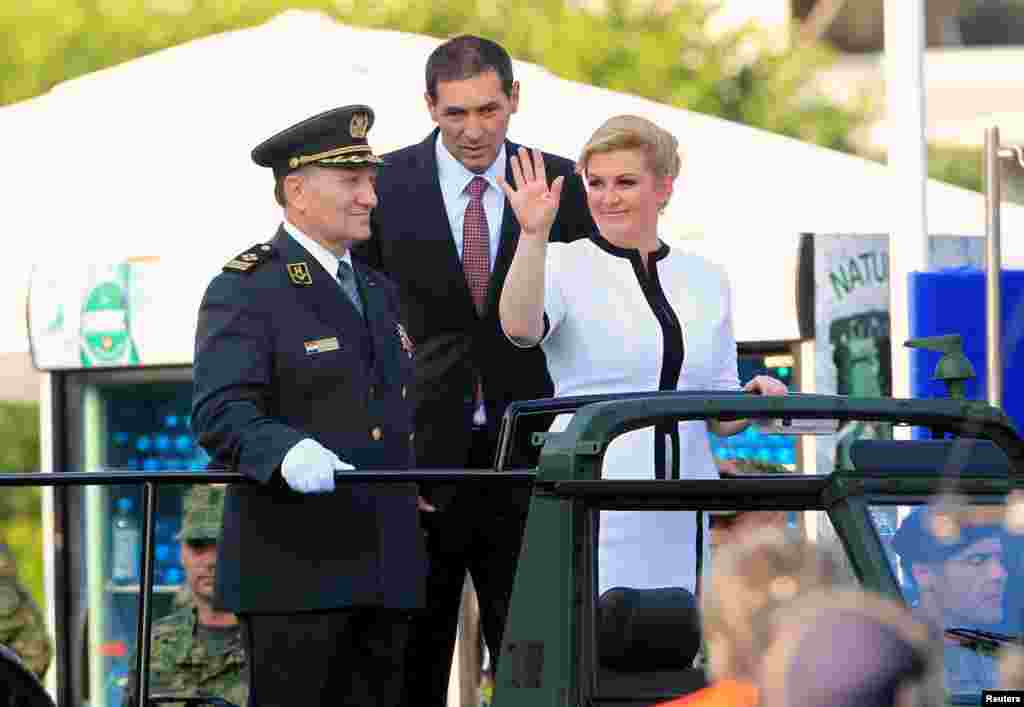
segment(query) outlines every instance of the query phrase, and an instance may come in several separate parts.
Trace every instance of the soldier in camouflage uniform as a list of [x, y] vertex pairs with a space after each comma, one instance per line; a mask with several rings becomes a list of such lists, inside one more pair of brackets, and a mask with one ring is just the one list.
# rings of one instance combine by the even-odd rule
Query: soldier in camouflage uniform
[[[190, 604], [155, 622], [153, 626], [150, 661], [150, 696], [216, 696], [241, 707], [247, 705], [248, 687], [245, 656], [240, 626], [234, 614], [213, 609], [216, 554], [216, 544], [220, 534], [225, 488], [217, 485], [196, 485], [185, 496], [182, 529], [179, 535], [187, 589], [191, 596]], [[135, 707], [133, 672], [124, 701], [125, 707]]]
[[14, 651], [31, 670], [42, 680], [51, 661], [53, 650], [52, 642], [47, 632], [42, 614], [38, 606], [17, 579], [16, 565], [13, 555], [6, 545], [0, 544], [0, 643]]

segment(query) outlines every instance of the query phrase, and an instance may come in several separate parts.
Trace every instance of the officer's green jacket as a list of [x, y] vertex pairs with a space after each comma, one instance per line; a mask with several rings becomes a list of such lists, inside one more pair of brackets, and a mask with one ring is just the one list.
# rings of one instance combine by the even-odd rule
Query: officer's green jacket
[[0, 544], [0, 643], [14, 651], [37, 676], [43, 678], [51, 661], [53, 650], [52, 642], [47, 632], [42, 613], [35, 602], [17, 579], [16, 566], [13, 556], [5, 545]]
[[[185, 607], [153, 623], [150, 662], [149, 695], [218, 696], [240, 707], [246, 707], [248, 692], [245, 669], [246, 664], [240, 630], [220, 653], [212, 653], [209, 646], [197, 638], [197, 615], [195, 607]], [[135, 683], [133, 672], [125, 691], [124, 707], [136, 706], [133, 692]]]

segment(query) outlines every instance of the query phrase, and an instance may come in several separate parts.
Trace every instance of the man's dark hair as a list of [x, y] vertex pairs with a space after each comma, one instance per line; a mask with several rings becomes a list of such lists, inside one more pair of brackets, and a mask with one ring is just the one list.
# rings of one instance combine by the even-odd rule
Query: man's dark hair
[[284, 171], [275, 175], [274, 196], [277, 203], [283, 208], [288, 208], [287, 196], [285, 190], [285, 178], [291, 174], [308, 174], [315, 165], [311, 164], [307, 164], [299, 167], [300, 168], [290, 171]]
[[458, 81], [472, 78], [491, 71], [496, 72], [501, 82], [503, 91], [507, 96], [511, 98], [514, 81], [511, 58], [505, 49], [493, 41], [472, 35], [463, 35], [454, 38], [437, 47], [428, 58], [425, 72], [427, 93], [432, 101], [437, 101], [437, 83], [444, 81]]
[[283, 208], [287, 208], [287, 202], [284, 190], [284, 177], [287, 175], [280, 175], [275, 178], [274, 193], [275, 201]]

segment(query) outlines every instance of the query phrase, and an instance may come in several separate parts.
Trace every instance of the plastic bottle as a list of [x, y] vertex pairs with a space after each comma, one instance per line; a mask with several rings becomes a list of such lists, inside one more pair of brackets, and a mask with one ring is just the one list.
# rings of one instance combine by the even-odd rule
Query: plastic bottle
[[164, 583], [168, 586], [176, 587], [184, 582], [185, 577], [183, 568], [177, 566], [167, 568], [164, 578]]
[[119, 705], [123, 703], [123, 699], [130, 679], [130, 673], [127, 661], [123, 658], [112, 660], [107, 683], [107, 705]]
[[116, 511], [112, 520], [112, 556], [111, 561], [113, 582], [119, 584], [131, 584], [139, 581], [141, 535], [139, 526], [133, 510], [133, 502], [131, 498], [123, 497], [117, 500]]

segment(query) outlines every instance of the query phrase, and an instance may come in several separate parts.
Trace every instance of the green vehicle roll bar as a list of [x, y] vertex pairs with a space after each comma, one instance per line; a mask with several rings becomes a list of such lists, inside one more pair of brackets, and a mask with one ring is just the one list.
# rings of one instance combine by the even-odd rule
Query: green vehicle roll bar
[[[810, 419], [869, 420], [927, 427], [935, 438], [950, 434], [992, 441], [1005, 454], [1011, 469], [1009, 477], [983, 479], [985, 489], [1000, 493], [1024, 483], [1024, 445], [1006, 414], [981, 402], [955, 400], [856, 399], [837, 396], [791, 394], [783, 397], [763, 397], [748, 394], [698, 391], [643, 393], [552, 399], [512, 404], [503, 420], [495, 469], [500, 472], [455, 470], [342, 472], [336, 476], [337, 483], [415, 483], [445, 481], [492, 484], [532, 491], [529, 518], [521, 552], [499, 677], [496, 705], [564, 705], [569, 694], [593, 694], [593, 688], [559, 680], [557, 675], [579, 675], [589, 657], [587, 635], [573, 637], [575, 610], [594, 599], [578, 582], [593, 570], [592, 548], [577, 541], [591, 531], [584, 510], [593, 506], [662, 509], [823, 509], [843, 502], [853, 493], [893, 491], [892, 483], [907, 493], [934, 492], [938, 479], [901, 478], [884, 471], [868, 479], [836, 474], [793, 478], [680, 481], [601, 480], [600, 463], [611, 439], [636, 428], [687, 420], [778, 419], [785, 421]], [[136, 693], [146, 699], [149, 693], [149, 644], [151, 635], [156, 489], [158, 484], [223, 483], [255, 483], [240, 473], [218, 470], [198, 472], [95, 471], [36, 474], [0, 474], [0, 486], [144, 485], [141, 525], [141, 585], [137, 626]], [[537, 469], [508, 471], [527, 416], [576, 413], [563, 433], [529, 432], [530, 443], [542, 445]], [[850, 528], [837, 527], [843, 540], [865, 536], [867, 520], [850, 513]], [[880, 549], [866, 543], [851, 554], [872, 558], [857, 571], [878, 567]], [[57, 648], [59, 669], [68, 675], [68, 651]], [[530, 637], [538, 631], [554, 631], [558, 636], [538, 643]], [[967, 474], [957, 484], [982, 483]], [[885, 577], [865, 577], [873, 583], [886, 584]], [[543, 581], [546, 591], [538, 594], [537, 581]], [[558, 688], [550, 693], [553, 675]], [[58, 695], [61, 705], [68, 695]], [[569, 569], [551, 572], [550, 567]]]
[[[952, 489], [998, 501], [1012, 488], [1024, 487], [1024, 443], [1006, 414], [983, 403], [960, 400], [857, 399], [840, 396], [792, 394], [778, 397], [699, 391], [589, 396], [512, 404], [503, 422], [502, 444], [530, 428], [519, 418], [576, 412], [561, 433], [533, 433], [533, 441], [542, 446], [498, 670], [495, 707], [542, 707], [652, 703], [679, 695], [677, 691], [645, 691], [643, 684], [604, 680], [597, 665], [595, 546], [597, 509], [694, 510], [826, 510], [862, 585], [903, 599], [867, 510], [871, 498], [924, 498]], [[931, 449], [935, 462], [926, 475], [888, 448], [874, 468], [788, 477], [769, 476], [709, 480], [605, 480], [600, 477], [604, 453], [614, 438], [635, 429], [686, 420], [775, 419], [786, 425], [797, 420], [874, 421], [927, 428], [933, 440], [890, 441], [899, 450]], [[959, 475], [940, 474], [960, 446], [966, 448], [970, 462]], [[997, 460], [978, 473], [972, 451], [992, 451]], [[860, 446], [879, 451], [866, 442], [855, 444], [857, 462], [877, 460], [880, 454], [861, 454]], [[694, 679], [676, 686], [684, 692], [699, 686]], [[500, 448], [498, 468], [507, 462], [508, 448]]]

